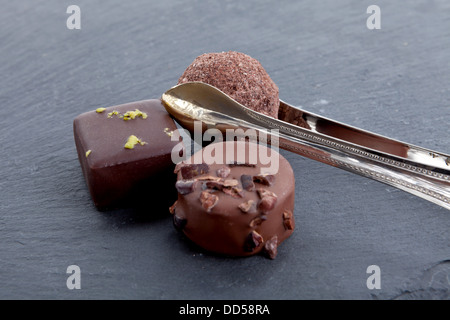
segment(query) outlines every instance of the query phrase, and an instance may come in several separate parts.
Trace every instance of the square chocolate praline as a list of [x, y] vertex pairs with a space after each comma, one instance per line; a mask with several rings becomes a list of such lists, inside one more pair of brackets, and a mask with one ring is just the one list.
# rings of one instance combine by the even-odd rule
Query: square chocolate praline
[[[145, 206], [154, 209], [158, 207], [167, 209], [173, 202], [176, 197], [174, 166], [171, 157], [172, 150], [180, 142], [171, 140], [171, 133], [177, 128], [175, 123], [165, 109], [160, 100], [153, 99], [134, 102], [106, 108], [102, 108], [82, 114], [75, 118], [73, 125], [74, 135], [78, 156], [88, 188], [94, 203], [99, 210], [103, 210], [121, 207]], [[138, 139], [127, 148], [130, 135]]]

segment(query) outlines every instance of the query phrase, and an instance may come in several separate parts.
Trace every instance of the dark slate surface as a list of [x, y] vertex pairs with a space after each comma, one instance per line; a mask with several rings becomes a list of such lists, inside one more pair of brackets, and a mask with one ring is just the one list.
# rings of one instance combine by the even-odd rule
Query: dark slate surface
[[[381, 134], [450, 154], [450, 2], [445, 0], [396, 2], [388, 1], [188, 1], [122, 1], [94, 2], [85, 0], [69, 1], [25, 1], [1, 1], [0, 20], [0, 104], [2, 112], [0, 125], [0, 299], [371, 299], [450, 298], [450, 215], [448, 210], [383, 184], [283, 151], [295, 170], [297, 231], [280, 248], [278, 257], [274, 261], [258, 256], [242, 259], [222, 258], [199, 251], [176, 233], [169, 218], [123, 210], [100, 213], [93, 207], [77, 159], [72, 132], [72, 121], [79, 114], [99, 107], [158, 97], [175, 83], [188, 64], [201, 53], [231, 50], [244, 52], [258, 59], [278, 85], [281, 99], [310, 111]], [[381, 7], [381, 30], [366, 29], [367, 7], [375, 3]], [[68, 30], [66, 9], [72, 3], [81, 7], [81, 30]], [[73, 263], [81, 268], [81, 290], [68, 290], [66, 268]], [[368, 290], [366, 267], [376, 264], [381, 268], [381, 289]]]

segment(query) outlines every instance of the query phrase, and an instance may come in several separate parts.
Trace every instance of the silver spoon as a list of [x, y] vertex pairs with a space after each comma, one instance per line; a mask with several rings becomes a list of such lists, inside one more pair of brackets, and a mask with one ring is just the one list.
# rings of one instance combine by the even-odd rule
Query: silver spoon
[[161, 98], [166, 110], [184, 127], [193, 133], [195, 121], [202, 121], [203, 129], [216, 128], [223, 132], [227, 129], [245, 128], [267, 133], [269, 129], [278, 129], [278, 133], [269, 132], [269, 144], [271, 135], [278, 138], [279, 147], [304, 156], [390, 185], [432, 202], [450, 210], [450, 155], [445, 154], [409, 144], [376, 134], [329, 119], [294, 107], [280, 100], [278, 120], [247, 108], [213, 86], [199, 82], [190, 82], [175, 86], [164, 93]]

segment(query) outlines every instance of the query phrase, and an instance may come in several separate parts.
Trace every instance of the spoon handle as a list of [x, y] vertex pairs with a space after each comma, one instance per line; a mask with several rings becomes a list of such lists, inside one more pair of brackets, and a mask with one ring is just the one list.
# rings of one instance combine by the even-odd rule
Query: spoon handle
[[[304, 128], [292, 123], [271, 118], [249, 110], [244, 110], [252, 120], [241, 124], [248, 127], [250, 122], [254, 129], [258, 127], [278, 129], [279, 147], [301, 155], [390, 185], [432, 202], [450, 210], [450, 156], [395, 140], [340, 123], [290, 106], [283, 101], [280, 108], [285, 112], [293, 111], [301, 113], [303, 118], [311, 127]], [[285, 117], [286, 121], [296, 117]]]
[[[438, 173], [431, 168], [426, 169], [419, 165], [409, 164], [392, 159], [388, 157], [383, 157], [375, 153], [369, 151], [365, 151], [361, 153], [353, 148], [344, 150], [337, 150], [339, 149], [348, 147], [335, 145], [331, 147], [321, 144], [307, 143], [291, 137], [280, 136], [280, 147], [287, 150], [318, 161], [382, 182], [432, 202], [450, 210], [450, 184], [449, 175]], [[322, 140], [326, 144], [334, 142]]]

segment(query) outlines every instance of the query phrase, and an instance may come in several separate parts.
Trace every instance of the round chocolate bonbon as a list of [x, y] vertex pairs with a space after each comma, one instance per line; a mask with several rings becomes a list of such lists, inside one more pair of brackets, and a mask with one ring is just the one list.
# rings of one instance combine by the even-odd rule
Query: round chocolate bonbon
[[[226, 141], [210, 145], [199, 151], [202, 157], [197, 154], [177, 165], [175, 171], [177, 175], [176, 187], [178, 191], [178, 199], [171, 208], [175, 227], [182, 232], [191, 240], [208, 251], [231, 256], [246, 256], [264, 252], [272, 259], [276, 257], [278, 245], [293, 233], [295, 226], [293, 213], [295, 196], [295, 183], [293, 171], [288, 161], [275, 150], [251, 142], [235, 141]], [[212, 147], [216, 152], [223, 151], [223, 162], [209, 163], [206, 156], [211, 154]], [[271, 159], [270, 164], [263, 165], [263, 160]], [[193, 159], [203, 159], [202, 163], [194, 163]], [[233, 149], [233, 157], [226, 156]], [[252, 156], [250, 152], [256, 152], [257, 156]]]
[[249, 108], [272, 117], [277, 118], [280, 103], [279, 98], [279, 90], [276, 84], [272, 80], [259, 61], [243, 53], [232, 51], [217, 53], [206, 53], [197, 57], [187, 68], [179, 79], [178, 84], [195, 81], [207, 83], [219, 89], [240, 103]]

